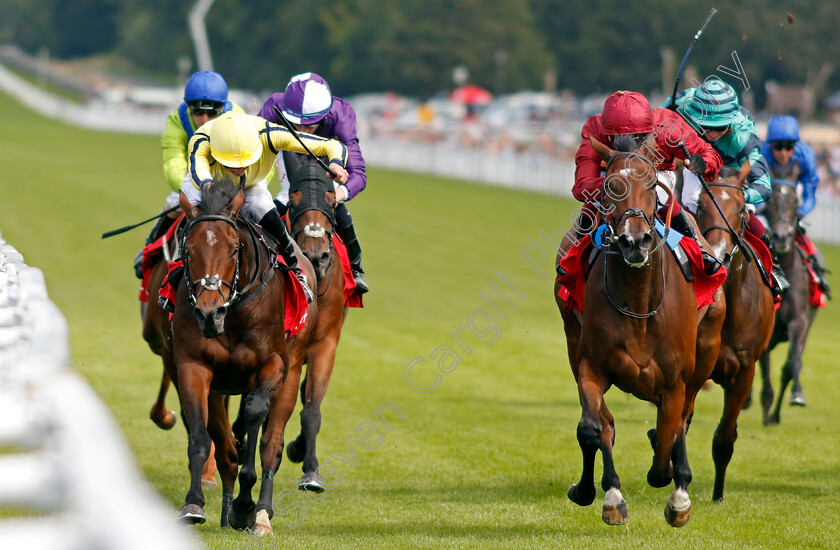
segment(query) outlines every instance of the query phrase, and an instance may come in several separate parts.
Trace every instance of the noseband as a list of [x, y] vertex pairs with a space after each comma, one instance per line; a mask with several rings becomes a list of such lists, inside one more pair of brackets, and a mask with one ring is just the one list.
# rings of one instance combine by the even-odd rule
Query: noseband
[[[204, 215], [194, 219], [186, 225], [183, 238], [184, 242], [183, 248], [184, 252], [184, 275], [188, 291], [188, 299], [191, 307], [195, 308], [198, 299], [205, 290], [217, 292], [224, 298], [221, 287], [226, 286], [229, 290], [229, 297], [222, 307], [227, 308], [239, 298], [237, 287], [239, 277], [242, 249], [242, 242], [239, 238], [236, 249], [235, 273], [232, 281], [226, 281], [217, 274], [206, 274], [195, 282], [191, 280], [189, 261], [190, 256], [188, 248], [185, 246], [187, 237], [194, 226], [201, 222], [216, 221], [222, 221], [232, 226], [238, 235], [239, 231], [236, 222], [228, 217], [220, 215]], [[201, 286], [197, 295], [194, 291], [195, 286]]]

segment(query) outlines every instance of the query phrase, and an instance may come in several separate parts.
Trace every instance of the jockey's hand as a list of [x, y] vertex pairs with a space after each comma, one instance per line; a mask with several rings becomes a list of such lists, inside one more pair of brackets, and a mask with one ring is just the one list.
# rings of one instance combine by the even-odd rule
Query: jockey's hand
[[339, 203], [345, 202], [349, 196], [349, 193], [346, 186], [338, 184], [337, 182], [334, 182], [334, 185], [336, 197], [336, 202]]
[[701, 179], [706, 170], [706, 163], [700, 154], [694, 153], [689, 158], [684, 161], [685, 166], [693, 173]]
[[329, 167], [336, 175], [336, 177], [328, 176], [332, 179], [342, 185], [346, 184], [349, 177], [349, 175], [343, 166], [334, 162], [329, 165]]

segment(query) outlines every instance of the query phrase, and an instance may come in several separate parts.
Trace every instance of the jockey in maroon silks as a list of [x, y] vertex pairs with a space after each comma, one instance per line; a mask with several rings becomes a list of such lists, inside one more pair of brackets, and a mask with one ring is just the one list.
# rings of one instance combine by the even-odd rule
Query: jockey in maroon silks
[[[629, 91], [617, 91], [606, 100], [601, 114], [594, 115], [587, 120], [581, 131], [581, 143], [575, 156], [576, 172], [572, 193], [575, 198], [584, 203], [574, 229], [578, 237], [594, 229], [597, 208], [604, 182], [604, 173], [601, 156], [591, 147], [590, 136], [611, 147], [615, 135], [631, 135], [641, 145], [651, 132], [655, 132], [657, 149], [654, 161], [660, 181], [666, 183], [673, 190], [676, 180], [673, 172], [676, 158], [683, 160], [687, 168], [700, 172], [707, 181], [715, 180], [723, 163], [720, 155], [705, 141], [675, 112], [662, 108], [652, 109], [647, 99], [641, 93]], [[698, 232], [695, 221], [680, 207], [679, 201], [674, 201], [671, 226], [679, 232], [696, 240]], [[700, 244], [707, 272], [714, 273], [722, 264]], [[681, 145], [685, 146], [690, 154], [689, 158], [685, 157]], [[661, 202], [665, 202], [665, 195], [657, 189]], [[667, 205], [660, 208], [660, 215], [667, 211]]]

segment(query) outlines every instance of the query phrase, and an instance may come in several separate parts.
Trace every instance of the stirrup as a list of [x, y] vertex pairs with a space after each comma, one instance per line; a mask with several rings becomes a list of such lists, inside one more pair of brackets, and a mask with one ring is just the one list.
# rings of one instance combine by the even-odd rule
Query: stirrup
[[780, 295], [785, 292], [790, 288], [790, 284], [782, 271], [778, 266], [774, 265], [772, 272], [772, 277], [775, 281], [776, 285], [775, 285], [778, 289], [778, 294]]

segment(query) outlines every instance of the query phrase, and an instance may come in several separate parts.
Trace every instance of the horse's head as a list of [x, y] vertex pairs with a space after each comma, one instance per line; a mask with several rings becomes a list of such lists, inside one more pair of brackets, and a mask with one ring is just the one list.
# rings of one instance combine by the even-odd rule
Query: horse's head
[[773, 243], [777, 251], [783, 254], [789, 252], [793, 246], [795, 230], [799, 222], [798, 207], [798, 198], [794, 184], [786, 181], [778, 180], [773, 182], [771, 196], [768, 200], [765, 214], [770, 227]]
[[593, 147], [606, 162], [606, 175], [602, 192], [602, 204], [612, 238], [619, 248], [626, 263], [633, 267], [642, 267], [647, 263], [652, 246], [656, 205], [656, 195], [657, 171], [652, 160], [656, 151], [655, 134], [651, 134], [640, 144], [631, 136], [616, 136], [614, 142], [615, 150], [590, 137]]
[[[709, 188], [714, 196], [714, 200], [705, 192], [700, 192], [697, 220], [699, 226], [702, 230], [702, 234], [712, 248], [712, 252], [728, 268], [735, 250], [736, 241], [730, 232], [726, 222], [739, 237], [745, 230], [749, 215], [746, 209], [743, 181], [737, 170], [730, 168], [723, 168], [715, 181], [709, 183]], [[720, 208], [720, 212], [715, 205], [715, 201]]]
[[241, 258], [242, 246], [236, 220], [244, 200], [243, 190], [229, 178], [224, 178], [203, 189], [199, 205], [192, 205], [183, 193], [179, 197], [188, 222], [184, 232], [183, 241], [184, 276], [187, 287], [189, 301], [204, 336], [208, 338], [216, 337], [223, 333], [225, 316], [235, 298]]
[[327, 277], [333, 257], [332, 241], [335, 225], [335, 217], [336, 197], [333, 183], [326, 175], [325, 171], [315, 162], [304, 161], [296, 166], [289, 159], [289, 155], [284, 155], [290, 181], [289, 216], [292, 236], [296, 241], [304, 254], [312, 263], [319, 281]]

